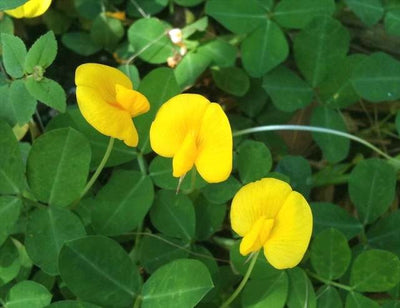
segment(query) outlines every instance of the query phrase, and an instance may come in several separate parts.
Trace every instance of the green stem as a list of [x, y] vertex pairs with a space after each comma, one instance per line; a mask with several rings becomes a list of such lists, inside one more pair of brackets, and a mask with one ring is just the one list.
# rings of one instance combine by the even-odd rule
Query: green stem
[[99, 176], [110, 156], [114, 143], [114, 138], [110, 137], [110, 139], [105, 153], [100, 163], [92, 176], [82, 192], [78, 199], [73, 202], [70, 207], [72, 209], [76, 207], [79, 203], [80, 201], [86, 194], [91, 188]]
[[353, 291], [353, 288], [347, 285], [345, 285], [326, 279], [325, 279], [312, 272], [308, 270], [307, 271], [308, 275], [328, 285], [334, 286], [338, 288], [343, 289], [350, 292]]
[[139, 308], [141, 304], [142, 299], [141, 295], [137, 295], [136, 299], [134, 303], [133, 308]]
[[253, 254], [252, 258], [246, 273], [241, 282], [237, 288], [232, 294], [220, 307], [220, 308], [224, 308], [229, 307], [229, 306], [236, 298], [240, 293], [246, 284], [252, 272], [258, 257], [260, 250]]
[[232, 134], [235, 137], [252, 133], [260, 132], [275, 131], [289, 130], [302, 131], [309, 131], [313, 132], [329, 134], [350, 139], [364, 145], [374, 151], [380, 155], [393, 162], [398, 166], [400, 165], [400, 161], [396, 159], [391, 157], [370, 143], [365, 140], [353, 135], [340, 131], [332, 129], [322, 127], [299, 125], [268, 125], [266, 126], [262, 126], [254, 127], [238, 131]]
[[139, 152], [137, 155], [137, 159], [140, 171], [141, 171], [142, 175], [147, 175], [147, 170], [145, 161], [143, 155], [143, 153]]

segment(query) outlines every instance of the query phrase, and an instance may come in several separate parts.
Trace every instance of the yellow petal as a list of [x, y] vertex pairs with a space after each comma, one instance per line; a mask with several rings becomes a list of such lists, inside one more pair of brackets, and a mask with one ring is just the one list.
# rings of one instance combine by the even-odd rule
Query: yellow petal
[[263, 216], [266, 218], [275, 218], [281, 208], [292, 190], [288, 184], [280, 180], [272, 178], [264, 178], [262, 180], [247, 184], [240, 189], [235, 196], [232, 202], [230, 217], [233, 230], [241, 236], [245, 236], [251, 229], [258, 219]]
[[309, 243], [312, 231], [312, 212], [307, 202], [301, 194], [292, 191], [276, 217], [275, 223], [269, 239], [267, 241], [264, 246], [264, 252], [265, 256], [271, 265], [279, 269], [291, 268], [297, 265], [303, 257]]
[[188, 133], [198, 134], [202, 118], [205, 112], [206, 108], [210, 103], [205, 97], [195, 94], [181, 94], [172, 98], [161, 106], [151, 126], [150, 133], [150, 140], [152, 149], [158, 154], [165, 157], [173, 157], [175, 153], [179, 150]]
[[150, 104], [145, 96], [139, 92], [131, 89], [126, 88], [118, 84], [117, 83], [115, 87], [116, 91], [116, 99], [118, 104], [125, 110], [129, 112], [132, 117], [135, 117], [141, 114], [148, 112], [150, 108]]
[[228, 118], [222, 109], [221, 106], [215, 103], [211, 103], [207, 108], [203, 117], [198, 137], [198, 155], [195, 164], [200, 175], [209, 183], [213, 183], [225, 181], [230, 175], [232, 168], [232, 133]]
[[103, 134], [112, 137], [122, 140], [129, 146], [136, 146], [138, 142], [138, 134], [129, 113], [115, 106], [108, 104], [100, 93], [94, 88], [83, 86], [79, 86], [77, 89], [77, 100], [79, 108], [84, 118], [96, 129]]
[[183, 142], [181, 146], [175, 154], [173, 158], [173, 177], [180, 177], [186, 174], [190, 170], [191, 170], [194, 164], [197, 154], [196, 142], [195, 137], [192, 133], [188, 133]]
[[117, 104], [116, 97], [116, 85], [118, 84], [128, 89], [132, 89], [133, 87], [131, 82], [129, 78], [119, 70], [115, 68], [100, 64], [93, 63], [81, 64], [76, 70], [75, 77], [75, 83], [78, 88], [83, 86], [84, 87], [91, 88], [96, 91], [97, 91], [104, 101], [110, 104]]
[[261, 217], [253, 226], [252, 228], [243, 238], [240, 245], [240, 253], [243, 255], [247, 255], [252, 252], [258, 251], [265, 243], [268, 238], [274, 224], [274, 219], [266, 219], [265, 217]]
[[15, 18], [31, 18], [39, 16], [45, 13], [50, 6], [52, 1], [50, 0], [29, 0], [23, 5], [14, 9], [5, 11], [7, 14], [12, 16]]

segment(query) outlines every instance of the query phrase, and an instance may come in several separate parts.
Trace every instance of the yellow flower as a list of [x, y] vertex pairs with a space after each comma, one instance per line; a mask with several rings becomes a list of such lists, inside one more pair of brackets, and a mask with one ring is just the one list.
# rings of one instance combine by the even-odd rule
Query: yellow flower
[[264, 179], [245, 185], [238, 191], [233, 200], [230, 215], [232, 229], [243, 238], [240, 245], [240, 254], [245, 255], [257, 251], [263, 247], [265, 257], [271, 265], [278, 269], [292, 268], [300, 262], [308, 246], [312, 231], [312, 215], [311, 210], [307, 202], [301, 194], [292, 190], [288, 184], [280, 180], [272, 178], [264, 178]]
[[80, 65], [76, 70], [75, 77], [75, 82], [77, 86], [76, 95], [79, 108], [85, 119], [96, 129], [103, 134], [112, 137], [122, 140], [129, 146], [137, 146], [138, 142], [138, 133], [133, 123], [132, 118], [147, 112], [150, 108], [149, 102], [145, 96], [133, 89], [133, 85], [129, 78], [118, 69], [104, 65], [92, 63]]
[[172, 98], [164, 104], [159, 110], [151, 126], [150, 133], [150, 140], [152, 149], [161, 156], [166, 157], [173, 157], [173, 177], [182, 177], [195, 165], [200, 175], [208, 182], [212, 183], [224, 181], [229, 177], [232, 167], [232, 134], [229, 122], [221, 106], [216, 103], [211, 103], [203, 96], [196, 94], [181, 94]]
[[45, 13], [50, 6], [52, 1], [50, 0], [29, 0], [24, 4], [14, 9], [10, 10], [6, 10], [5, 13], [14, 17], [15, 18], [33, 18], [41, 15]]

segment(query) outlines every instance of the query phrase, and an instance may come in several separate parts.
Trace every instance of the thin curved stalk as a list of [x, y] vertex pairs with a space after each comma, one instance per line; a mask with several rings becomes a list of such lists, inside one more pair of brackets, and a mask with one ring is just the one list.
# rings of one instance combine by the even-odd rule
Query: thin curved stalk
[[281, 131], [285, 130], [304, 131], [308, 131], [312, 132], [329, 134], [349, 139], [357, 142], [369, 148], [377, 153], [382, 156], [391, 161], [400, 167], [400, 160], [394, 158], [388, 155], [367, 141], [356, 136], [351, 134], [336, 130], [322, 127], [311, 126], [299, 125], [268, 125], [266, 126], [261, 126], [249, 128], [234, 132], [233, 135], [235, 137], [252, 133], [272, 131]]

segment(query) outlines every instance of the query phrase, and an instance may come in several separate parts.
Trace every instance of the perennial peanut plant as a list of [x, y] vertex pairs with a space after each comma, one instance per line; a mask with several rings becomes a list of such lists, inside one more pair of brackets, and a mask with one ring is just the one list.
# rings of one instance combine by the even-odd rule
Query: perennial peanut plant
[[389, 0], [55, 0], [0, 0], [0, 305], [7, 308], [108, 307], [160, 308], [221, 307], [349, 307], [396, 307], [400, 305], [400, 215], [397, 183], [400, 167], [400, 63], [397, 49], [400, 39], [400, 2]]

